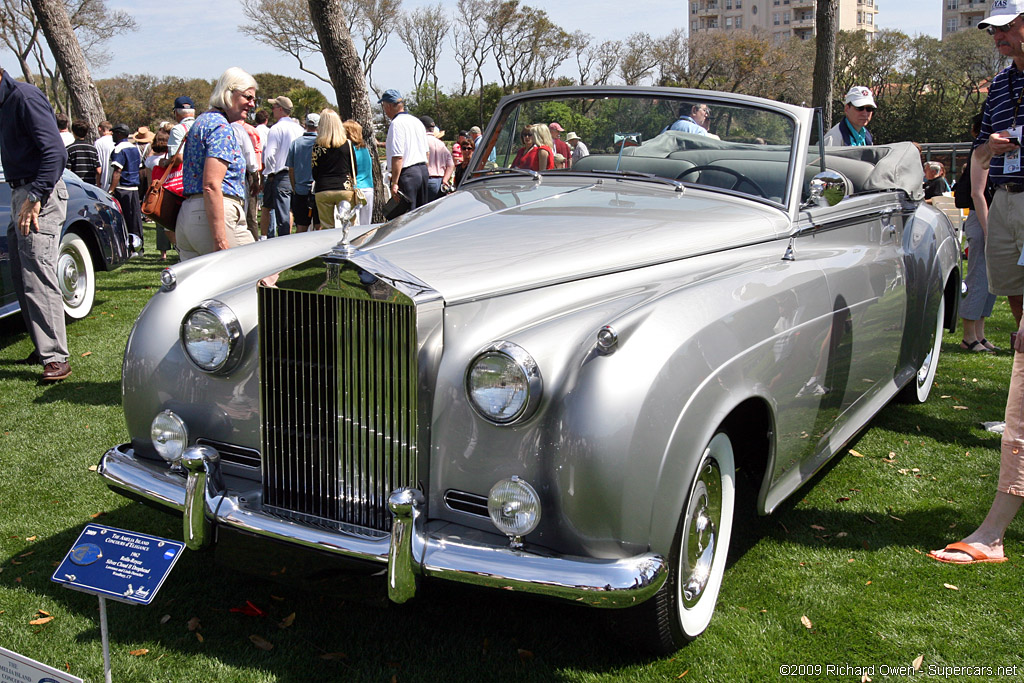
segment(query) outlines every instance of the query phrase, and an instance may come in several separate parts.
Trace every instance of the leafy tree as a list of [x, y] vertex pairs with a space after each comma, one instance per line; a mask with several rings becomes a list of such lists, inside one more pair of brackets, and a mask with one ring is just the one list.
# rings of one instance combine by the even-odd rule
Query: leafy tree
[[[345, 22], [345, 17], [337, 0], [308, 0], [309, 11], [336, 94], [339, 112], [343, 119], [353, 118], [362, 126], [365, 140], [375, 140], [375, 124], [366, 86], [366, 82], [352, 38]], [[373, 164], [373, 183], [376, 188], [381, 186], [381, 170], [379, 164]], [[382, 220], [381, 208], [384, 202], [374, 202], [374, 221]]]
[[264, 103], [268, 100], [281, 95], [286, 95], [294, 89], [306, 88], [306, 84], [302, 80], [292, 77], [264, 72], [252, 74], [258, 85], [258, 90], [260, 98]]
[[[65, 112], [72, 111], [72, 99], [59, 64], [51, 64], [42, 39], [44, 33], [36, 9], [29, 0], [0, 0], [0, 37], [16, 56], [25, 81], [37, 84], [46, 92], [56, 110]], [[126, 12], [109, 10], [104, 0], [63, 0], [63, 2], [47, 1], [40, 6], [49, 8], [52, 26], [59, 5], [64, 11], [86, 65], [101, 66], [108, 62], [110, 56], [105, 50], [106, 43], [114, 36], [137, 29], [134, 20]], [[58, 48], [62, 53], [61, 59], [69, 59], [69, 41], [63, 38]], [[76, 93], [76, 97], [80, 99], [89, 95]], [[35, 71], [29, 63], [30, 58], [35, 64]]]
[[60, 0], [32, 0], [32, 6], [61, 75], [66, 84], [74, 119], [87, 122], [91, 131], [104, 117], [104, 108], [91, 77], [86, 61], [86, 57], [76, 37], [64, 3]]
[[570, 38], [570, 43], [575, 56], [579, 77], [579, 84], [583, 85], [594, 84], [607, 84], [618, 68], [622, 47], [621, 41], [615, 40], [607, 40], [600, 43], [594, 43], [592, 35], [580, 32], [574, 32]]
[[437, 65], [439, 61], [443, 44], [451, 28], [450, 23], [446, 16], [442, 4], [434, 6], [420, 7], [399, 19], [397, 31], [401, 40], [407, 47], [414, 60], [414, 84], [417, 91], [421, 90], [424, 84], [429, 80], [436, 94], [438, 87]]
[[641, 32], [637, 32], [628, 36], [622, 46], [622, 52], [618, 67], [618, 73], [626, 85], [638, 85], [644, 80], [652, 76], [658, 63], [658, 57], [653, 40], [649, 34]]
[[292, 100], [294, 107], [292, 115], [301, 122], [308, 113], [318, 113], [328, 107], [333, 108], [336, 106], [331, 104], [321, 91], [315, 88], [306, 86], [302, 86], [291, 89], [286, 95]]
[[373, 91], [379, 93], [380, 89], [373, 84], [372, 68], [396, 27], [395, 21], [401, 14], [401, 0], [340, 0], [343, 14], [349, 17], [348, 29], [351, 35], [358, 35], [363, 45], [361, 56], [364, 73]]
[[251, 22], [240, 26], [242, 32], [270, 46], [295, 58], [298, 63], [299, 69], [325, 83], [331, 83], [329, 78], [310, 68], [307, 62], [310, 57], [320, 52], [320, 46], [310, 18], [308, 5], [302, 0], [241, 0], [242, 14]]

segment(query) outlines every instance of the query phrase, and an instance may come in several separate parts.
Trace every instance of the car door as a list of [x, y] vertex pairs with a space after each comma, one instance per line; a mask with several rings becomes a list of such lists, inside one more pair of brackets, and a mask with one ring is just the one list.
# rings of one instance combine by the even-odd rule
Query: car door
[[11, 263], [8, 245], [7, 232], [11, 211], [11, 191], [9, 185], [3, 181], [2, 170], [0, 170], [0, 317], [12, 314], [17, 307], [17, 300], [11, 277]]
[[[801, 215], [793, 242], [793, 257], [814, 259], [825, 275], [832, 311], [832, 322], [829, 335], [818, 350], [818, 364], [824, 376], [818, 424], [831, 426], [822, 435], [843, 431], [842, 427], [861, 412], [873, 414], [892, 394], [906, 318], [907, 288], [903, 243], [904, 220], [894, 192], [880, 192], [847, 198], [835, 206], [814, 208]], [[863, 416], [854, 423], [863, 423]]]

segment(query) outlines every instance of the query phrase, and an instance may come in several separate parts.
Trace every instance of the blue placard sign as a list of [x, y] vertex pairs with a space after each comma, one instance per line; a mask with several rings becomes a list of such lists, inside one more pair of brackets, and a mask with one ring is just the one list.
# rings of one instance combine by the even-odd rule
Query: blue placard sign
[[88, 524], [52, 576], [52, 580], [70, 588], [129, 603], [150, 604], [184, 549], [182, 542], [95, 524]]

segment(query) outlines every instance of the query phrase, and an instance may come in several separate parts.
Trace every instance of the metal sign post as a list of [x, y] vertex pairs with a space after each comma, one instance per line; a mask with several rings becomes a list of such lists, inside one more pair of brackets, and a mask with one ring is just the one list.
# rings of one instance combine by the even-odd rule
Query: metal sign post
[[99, 602], [100, 620], [101, 638], [104, 668], [104, 679], [105, 683], [112, 683], [112, 679], [110, 661], [108, 624], [107, 620], [106, 601], [104, 595], [98, 595]]
[[111, 683], [111, 675], [106, 598], [131, 604], [150, 604], [184, 549], [185, 543], [96, 524], [88, 524], [58, 567], [50, 579], [71, 589], [97, 595], [99, 599], [101, 636], [104, 662], [105, 683]]

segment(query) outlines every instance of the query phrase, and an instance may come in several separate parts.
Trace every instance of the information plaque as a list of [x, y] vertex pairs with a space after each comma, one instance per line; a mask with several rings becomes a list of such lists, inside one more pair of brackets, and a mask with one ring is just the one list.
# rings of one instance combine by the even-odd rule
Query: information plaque
[[70, 588], [124, 602], [148, 605], [152, 600], [182, 553], [185, 545], [181, 542], [96, 524], [88, 524], [52, 576], [52, 580]]
[[82, 679], [0, 647], [0, 683], [84, 683]]

